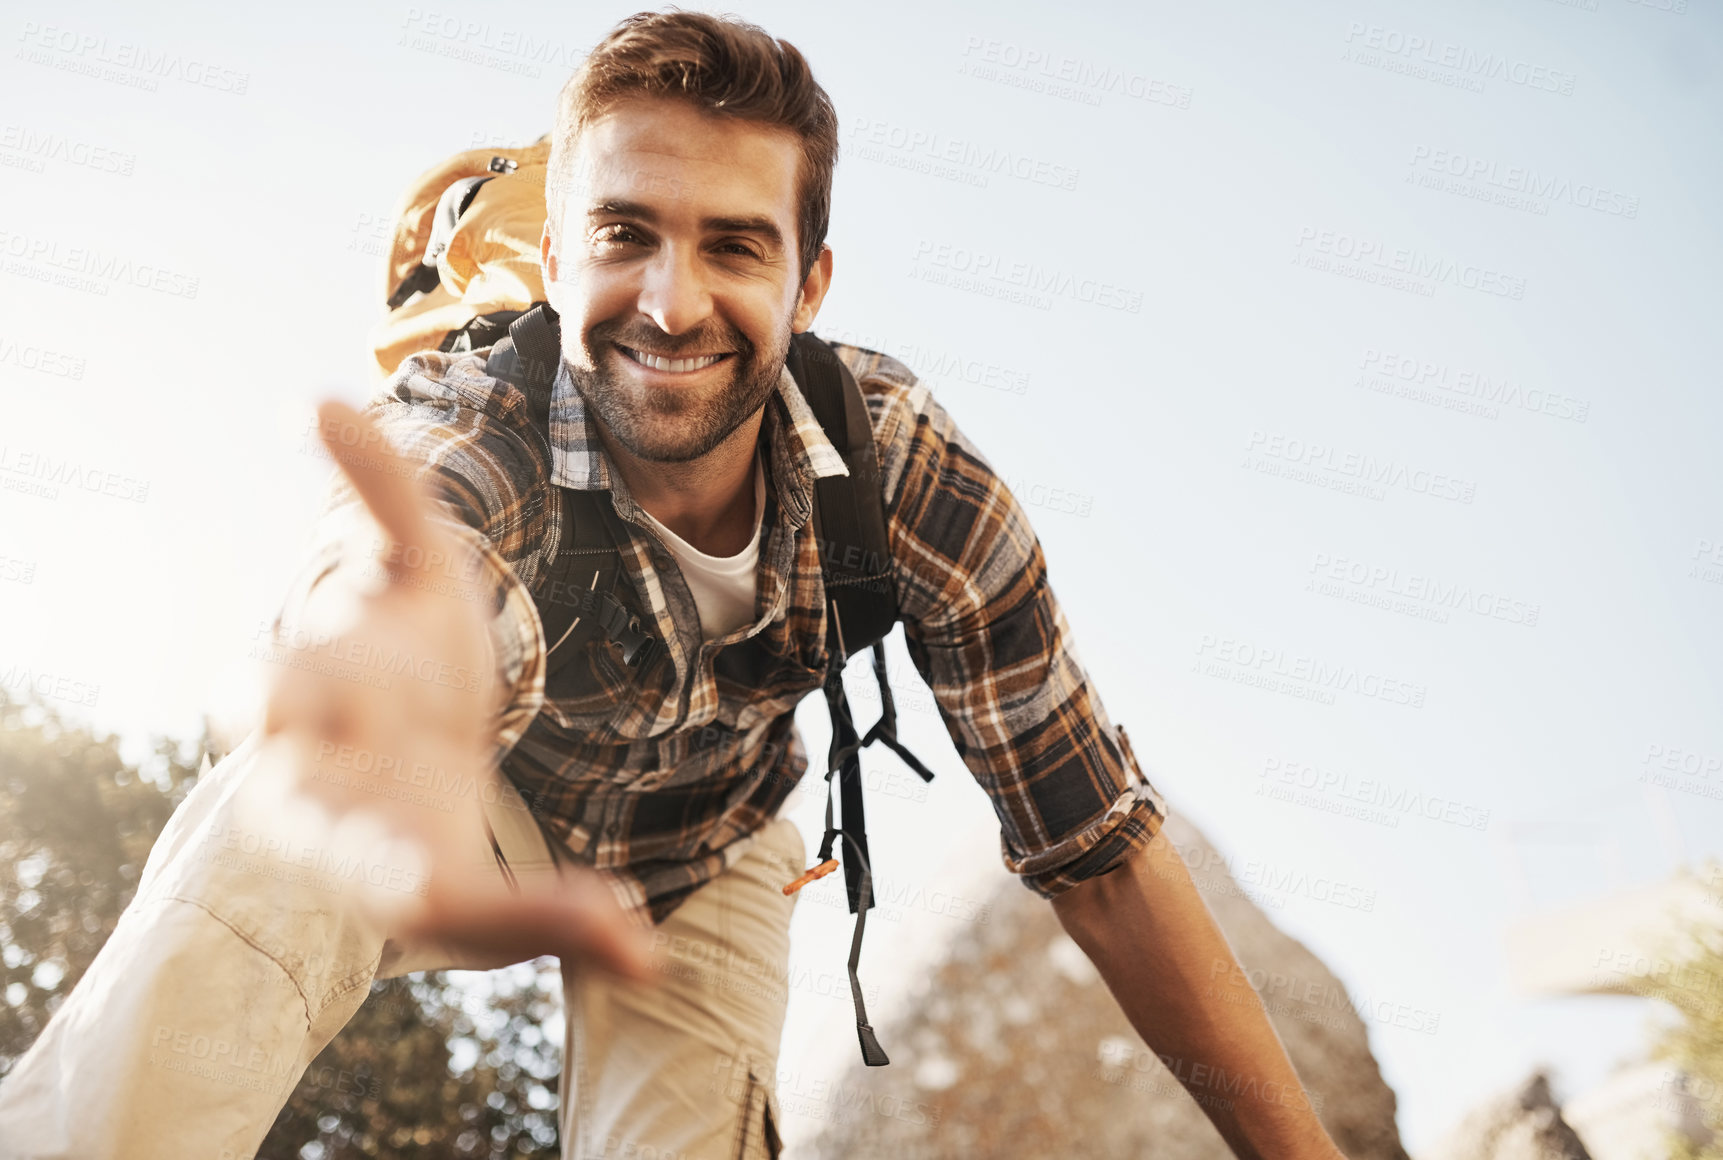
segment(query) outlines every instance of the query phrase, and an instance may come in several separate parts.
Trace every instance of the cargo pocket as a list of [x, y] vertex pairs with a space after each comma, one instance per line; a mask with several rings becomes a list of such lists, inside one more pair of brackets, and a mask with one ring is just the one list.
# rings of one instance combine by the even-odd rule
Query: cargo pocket
[[781, 1155], [782, 1145], [778, 1124], [780, 1119], [775, 1094], [775, 1075], [751, 1059], [747, 1064], [747, 1079], [740, 1102], [734, 1160], [776, 1160]]

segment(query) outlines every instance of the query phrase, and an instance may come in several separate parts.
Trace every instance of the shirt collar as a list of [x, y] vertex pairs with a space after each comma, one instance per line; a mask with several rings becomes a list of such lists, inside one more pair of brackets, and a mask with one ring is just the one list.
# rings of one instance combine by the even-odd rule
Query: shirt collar
[[[811, 510], [812, 480], [849, 475], [847, 466], [817, 420], [787, 367], [781, 371], [777, 392], [767, 403], [762, 431], [768, 449], [768, 461], [778, 493], [789, 508], [795, 523], [800, 524]], [[594, 418], [590, 415], [564, 360], [560, 365], [552, 388], [549, 418], [552, 457], [551, 483], [579, 490], [614, 490], [618, 481], [603, 446]]]

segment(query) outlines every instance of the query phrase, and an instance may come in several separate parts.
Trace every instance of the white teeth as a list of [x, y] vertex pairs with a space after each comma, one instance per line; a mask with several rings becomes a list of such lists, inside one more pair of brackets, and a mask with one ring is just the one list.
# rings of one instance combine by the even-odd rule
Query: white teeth
[[669, 359], [628, 348], [623, 348], [633, 360], [653, 369], [675, 373], [679, 373], [702, 369], [720, 360], [722, 355], [703, 356], [698, 358], [680, 359]]

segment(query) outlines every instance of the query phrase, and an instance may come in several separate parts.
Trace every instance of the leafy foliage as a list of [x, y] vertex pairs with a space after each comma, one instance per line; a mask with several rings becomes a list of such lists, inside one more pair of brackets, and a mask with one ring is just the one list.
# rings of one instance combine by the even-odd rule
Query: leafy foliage
[[[1673, 1003], [1682, 1018], [1664, 1031], [1654, 1047], [1654, 1055], [1684, 1073], [1684, 1090], [1696, 1100], [1711, 1140], [1697, 1143], [1683, 1133], [1670, 1141], [1672, 1160], [1723, 1160], [1723, 926], [1701, 926], [1691, 929], [1677, 958], [1681, 965], [1672, 977], [1676, 985], [1661, 985], [1655, 993]], [[1712, 867], [1711, 888], [1723, 886], [1723, 869]], [[1714, 903], [1720, 898], [1715, 892], [1710, 897]]]
[[[562, 1023], [556, 962], [547, 959], [491, 973], [433, 972], [376, 982], [364, 1006], [304, 1074], [257, 1154], [259, 1160], [342, 1160], [440, 1155], [493, 1158], [555, 1156]], [[140, 767], [123, 762], [116, 739], [68, 724], [40, 703], [12, 701], [0, 690], [0, 1078], [10, 1071], [93, 960], [135, 891], [152, 843], [195, 780], [203, 748], [160, 739]]]

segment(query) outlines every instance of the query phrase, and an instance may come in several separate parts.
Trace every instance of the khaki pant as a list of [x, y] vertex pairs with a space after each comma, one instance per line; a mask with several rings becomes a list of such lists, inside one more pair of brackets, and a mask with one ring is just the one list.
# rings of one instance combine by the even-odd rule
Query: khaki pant
[[[313, 848], [276, 838], [257, 825], [256, 787], [278, 775], [256, 733], [198, 782], [157, 841], [135, 898], [98, 956], [32, 1047], [0, 1085], [0, 1157], [250, 1160], [308, 1064], [362, 1005], [373, 979], [429, 969], [490, 967], [428, 945], [403, 943], [361, 917], [350, 889]], [[726, 1160], [777, 1156], [776, 1064], [787, 998], [788, 926], [794, 902], [780, 888], [804, 868], [805, 848], [795, 824], [781, 817], [768, 824], [727, 872], [696, 892], [654, 932], [667, 967], [651, 985], [633, 984], [572, 967], [564, 970], [565, 1034], [561, 1123], [563, 1156], [581, 1160]], [[543, 835], [516, 795], [507, 792], [463, 798], [485, 810], [510, 869], [520, 880], [557, 873]], [[463, 872], [501, 875], [495, 852], [480, 842]], [[414, 879], [398, 868], [371, 880], [410, 890]]]

